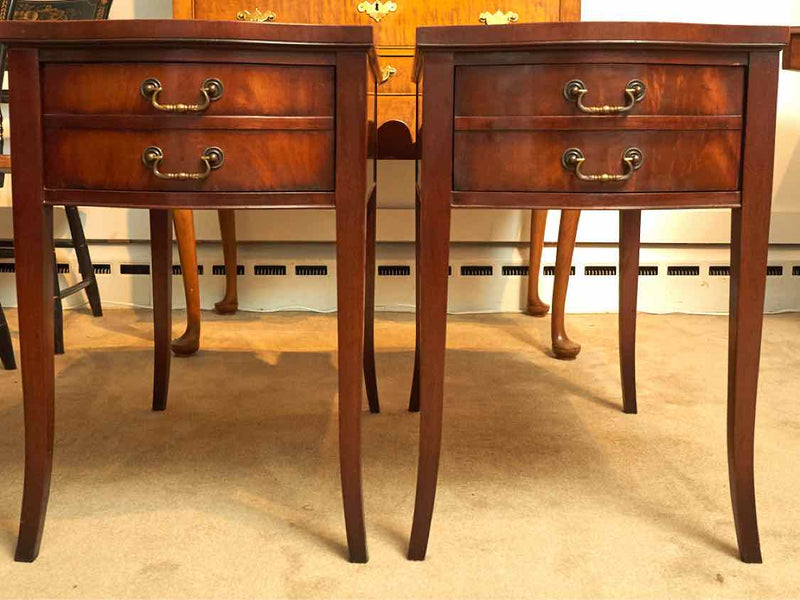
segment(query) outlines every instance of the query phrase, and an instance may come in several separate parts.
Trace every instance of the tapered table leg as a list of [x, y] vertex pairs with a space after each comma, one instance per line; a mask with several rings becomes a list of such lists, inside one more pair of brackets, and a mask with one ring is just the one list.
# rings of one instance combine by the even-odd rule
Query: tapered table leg
[[560, 359], [573, 359], [580, 353], [581, 345], [569, 339], [565, 329], [565, 306], [577, 230], [580, 214], [579, 210], [566, 210], [562, 210], [558, 241], [553, 298], [553, 308], [551, 320], [551, 334], [552, 348], [555, 356]]
[[542, 301], [539, 295], [539, 277], [544, 241], [545, 230], [548, 211], [544, 209], [533, 209], [531, 213], [531, 234], [528, 279], [527, 310], [528, 315], [539, 317], [544, 316], [549, 312], [549, 305]]
[[220, 314], [234, 314], [238, 309], [238, 288], [237, 284], [238, 270], [237, 243], [235, 217], [235, 209], [219, 209], [218, 214], [224, 258], [226, 282], [226, 291], [223, 299], [215, 304], [215, 311]]
[[365, 291], [363, 370], [368, 403], [371, 414], [376, 414], [380, 412], [375, 359], [375, 350], [374, 331], [376, 259], [376, 189], [372, 192], [367, 206], [366, 229]]
[[412, 384], [409, 402], [409, 412], [419, 412], [420, 408], [419, 390], [420, 346], [420, 320], [421, 316], [420, 307], [420, 291], [421, 287], [420, 274], [420, 209], [419, 194], [417, 193], [415, 199], [415, 295], [416, 302], [415, 321], [415, 344], [414, 363], [412, 379]]
[[196, 353], [199, 349], [201, 328], [201, 316], [195, 231], [192, 210], [181, 209], [173, 211], [174, 226], [177, 240], [185, 295], [187, 318], [187, 326], [185, 332], [172, 343], [172, 350], [175, 354], [184, 356]]
[[619, 274], [619, 343], [620, 365], [624, 413], [634, 414], [637, 412], [635, 369], [635, 352], [640, 240], [641, 210], [620, 210]]
[[169, 385], [171, 354], [170, 350], [171, 332], [172, 270], [172, 231], [170, 210], [150, 210], [150, 220], [152, 267], [151, 271], [154, 327], [154, 353], [153, 410], [160, 411], [166, 409]]

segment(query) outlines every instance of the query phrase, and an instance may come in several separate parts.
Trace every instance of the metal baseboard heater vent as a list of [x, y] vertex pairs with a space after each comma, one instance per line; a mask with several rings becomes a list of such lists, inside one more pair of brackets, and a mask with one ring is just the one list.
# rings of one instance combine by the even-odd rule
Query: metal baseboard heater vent
[[584, 276], [616, 276], [617, 272], [617, 266], [584, 266]]
[[777, 265], [771, 265], [767, 267], [767, 276], [783, 276], [783, 266]]
[[792, 276], [800, 276], [800, 266], [793, 266], [792, 269]]
[[[181, 276], [183, 273], [181, 265], [172, 265], [172, 274], [176, 276]], [[198, 275], [204, 275], [204, 270], [203, 265], [197, 265], [197, 271]]]
[[127, 275], [150, 275], [150, 266], [145, 264], [120, 264], [120, 274]]
[[107, 263], [93, 263], [93, 269], [95, 274], [110, 275], [112, 272], [111, 264]]
[[380, 265], [378, 268], [378, 276], [397, 277], [407, 277], [411, 275], [411, 267], [408, 265]]
[[[555, 265], [548, 265], [543, 268], [543, 275], [548, 276], [555, 276]], [[575, 266], [570, 266], [570, 275], [573, 276], [576, 274]]]
[[700, 276], [700, 266], [667, 266], [667, 276]]
[[472, 265], [470, 266], [461, 266], [460, 271], [461, 276], [493, 276], [493, 267], [490, 265]]
[[69, 264], [65, 263], [57, 263], [57, 272], [60, 274], [69, 274], [70, 272], [70, 268]]
[[285, 265], [254, 265], [254, 275], [259, 276], [285, 276], [287, 273], [287, 269]]
[[4, 263], [0, 263], [0, 273], [15, 273], [15, 263], [13, 262], [2, 262]]
[[502, 266], [502, 276], [527, 276], [529, 272], [529, 267], [525, 265], [512, 265], [510, 266]]
[[658, 276], [659, 272], [658, 266], [639, 266], [639, 276]]
[[[212, 274], [221, 276], [226, 274], [226, 269], [225, 265], [212, 265]], [[245, 269], [244, 265], [237, 265], [237, 275], [241, 276], [245, 275]]]
[[709, 266], [709, 276], [730, 276], [730, 266]]
[[325, 265], [295, 265], [295, 276], [328, 276], [328, 267]]

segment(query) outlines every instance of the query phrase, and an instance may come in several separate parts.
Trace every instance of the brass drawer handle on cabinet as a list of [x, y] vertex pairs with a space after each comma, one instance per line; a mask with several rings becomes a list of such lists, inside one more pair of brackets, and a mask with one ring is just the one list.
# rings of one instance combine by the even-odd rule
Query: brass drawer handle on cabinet
[[357, 5], [357, 11], [360, 13], [365, 13], [376, 22], [380, 22], [383, 17], [397, 10], [397, 4], [390, 0], [384, 2], [381, 0], [365, 0]]
[[563, 94], [568, 101], [575, 102], [580, 110], [584, 113], [606, 115], [619, 114], [628, 112], [633, 108], [636, 103], [641, 101], [645, 97], [646, 89], [645, 85], [641, 80], [635, 79], [629, 81], [625, 88], [624, 92], [628, 100], [626, 105], [620, 106], [585, 106], [583, 103], [583, 98], [589, 91], [581, 80], [576, 79], [568, 82], [564, 87]]
[[165, 112], [176, 113], [194, 113], [206, 111], [211, 103], [219, 99], [223, 96], [224, 90], [223, 84], [219, 79], [213, 78], [209, 78], [203, 81], [200, 90], [202, 96], [202, 100], [200, 104], [185, 104], [181, 103], [173, 104], [159, 104], [158, 97], [163, 88], [159, 80], [155, 78], [148, 78], [141, 84], [140, 89], [142, 95], [151, 102], [152, 106], [157, 109]]
[[488, 11], [480, 13], [479, 18], [480, 22], [487, 25], [499, 25], [510, 24], [518, 21], [519, 17], [517, 13], [509, 11], [505, 13], [498, 9], [494, 14]]
[[634, 147], [626, 149], [622, 156], [625, 172], [621, 174], [595, 174], [587, 175], [582, 172], [582, 166], [586, 159], [582, 151], [577, 148], [571, 148], [566, 150], [562, 156], [561, 162], [563, 167], [569, 171], [573, 171], [579, 180], [589, 182], [622, 182], [631, 179], [635, 171], [642, 167], [644, 160], [644, 156], [640, 149]]
[[390, 65], [386, 65], [381, 71], [381, 77], [380, 84], [385, 84], [391, 78], [397, 74], [397, 69]]
[[277, 16], [273, 11], [262, 11], [258, 8], [255, 8], [254, 11], [244, 10], [237, 12], [235, 17], [237, 21], [260, 22], [272, 22], [276, 20]]
[[184, 181], [191, 180], [200, 181], [208, 178], [212, 170], [219, 169], [222, 165], [224, 161], [224, 155], [222, 150], [217, 147], [210, 147], [206, 148], [200, 158], [204, 166], [204, 171], [199, 173], [188, 173], [182, 172], [170, 173], [166, 173], [159, 171], [159, 166], [164, 158], [164, 152], [158, 147], [152, 146], [145, 149], [142, 155], [142, 161], [147, 168], [159, 179]]

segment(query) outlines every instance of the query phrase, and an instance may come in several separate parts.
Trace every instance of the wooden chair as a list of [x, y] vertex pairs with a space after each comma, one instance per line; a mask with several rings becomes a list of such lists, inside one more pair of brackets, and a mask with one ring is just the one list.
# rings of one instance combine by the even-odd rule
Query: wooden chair
[[[55, 325], [55, 353], [64, 354], [62, 300], [81, 291], [85, 291], [94, 317], [103, 316], [98, 287], [77, 206], [64, 207], [72, 239], [66, 240], [58, 240], [54, 241], [53, 268], [55, 283], [54, 305]], [[70, 20], [107, 19], [113, 0], [10, 0], [0, 4], [0, 20]], [[81, 280], [76, 284], [64, 289], [59, 289], [58, 278], [58, 268], [55, 256], [55, 248], [71, 248], [75, 250], [78, 261]], [[7, 348], [4, 337], [8, 335], [8, 328], [4, 315], [0, 314], [0, 354], [3, 358], [3, 365], [7, 368], [13, 368], [14, 361], [9, 338]], [[3, 154], [4, 144], [2, 115], [0, 115], [0, 186], [5, 184], [5, 175], [11, 171], [11, 155]], [[7, 65], [4, 45], [0, 47], [0, 73], [5, 73]], [[13, 247], [7, 246], [1, 249], [0, 258], [14, 258]], [[0, 95], [0, 103], [8, 104], [8, 90], [1, 90]], [[10, 353], [10, 363], [6, 360]]]

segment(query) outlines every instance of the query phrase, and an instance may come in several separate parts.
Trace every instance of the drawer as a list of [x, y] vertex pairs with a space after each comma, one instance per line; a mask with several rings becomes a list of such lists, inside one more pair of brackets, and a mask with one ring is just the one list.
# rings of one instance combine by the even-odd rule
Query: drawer
[[166, 114], [153, 107], [140, 88], [145, 79], [156, 78], [161, 84], [162, 89], [157, 98], [159, 103], [173, 103], [196, 104], [203, 101], [201, 89], [205, 80], [213, 78], [220, 80], [223, 87], [221, 97], [210, 103], [208, 109], [199, 114], [235, 116], [240, 115], [334, 116], [334, 68], [327, 66], [173, 63], [163, 64], [141, 63], [91, 63], [87, 64], [48, 64], [43, 68], [44, 113], [88, 114]]
[[[334, 131], [273, 131], [177, 130], [145, 131], [64, 128], [45, 132], [45, 186], [52, 189], [60, 189], [212, 191], [332, 191], [334, 187]], [[158, 167], [161, 172], [203, 172], [204, 165], [200, 158], [207, 147], [218, 147], [224, 152], [224, 162], [203, 181], [181, 181], [158, 179], [142, 160], [143, 151], [150, 146], [158, 146], [165, 156]]]
[[382, 84], [378, 86], [378, 95], [395, 94], [416, 94], [413, 69], [414, 60], [413, 56], [385, 56], [381, 55], [379, 59], [382, 73], [385, 73], [385, 69], [390, 67], [394, 69], [394, 74]]
[[[454, 187], [458, 191], [577, 192], [669, 192], [692, 191], [733, 191], [739, 188], [741, 132], [721, 130], [701, 131], [626, 131], [457, 131], [454, 140]], [[581, 181], [574, 170], [562, 166], [562, 155], [570, 148], [579, 148], [585, 158], [580, 171], [586, 175], [601, 174], [624, 174], [627, 169], [622, 157], [624, 152], [631, 147], [640, 149], [644, 160], [627, 181]]]
[[[625, 115], [742, 115], [744, 99], [744, 71], [743, 67], [641, 64], [560, 64], [556, 65], [502, 65], [457, 67], [455, 78], [455, 112], [461, 116], [566, 115], [584, 114], [573, 97], [567, 98], [564, 91], [569, 82], [577, 80], [583, 83], [581, 102], [586, 106], [633, 106]], [[634, 103], [626, 93], [626, 87], [633, 79], [644, 83], [644, 96]]]

